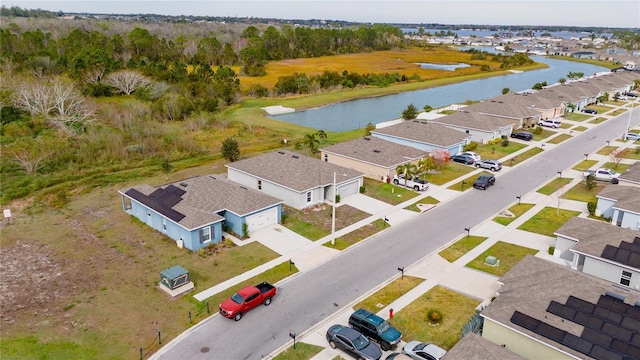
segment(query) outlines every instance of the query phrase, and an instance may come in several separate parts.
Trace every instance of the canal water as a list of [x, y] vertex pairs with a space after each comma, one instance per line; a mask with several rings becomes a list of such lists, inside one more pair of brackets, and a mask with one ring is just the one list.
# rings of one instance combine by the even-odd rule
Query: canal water
[[476, 101], [491, 98], [501, 95], [504, 88], [509, 88], [513, 93], [529, 89], [536, 83], [545, 82], [552, 84], [557, 82], [561, 77], [566, 79], [569, 72], [582, 73], [586, 76], [596, 73], [610, 71], [603, 67], [582, 63], [536, 56], [531, 56], [534, 61], [548, 64], [548, 68], [532, 71], [511, 74], [431, 88], [372, 98], [348, 101], [340, 103], [293, 113], [268, 116], [273, 119], [288, 122], [315, 129], [329, 131], [346, 131], [365, 127], [369, 123], [375, 124], [400, 118], [403, 110], [410, 104], [414, 105], [420, 110], [426, 105], [436, 108], [470, 100]]

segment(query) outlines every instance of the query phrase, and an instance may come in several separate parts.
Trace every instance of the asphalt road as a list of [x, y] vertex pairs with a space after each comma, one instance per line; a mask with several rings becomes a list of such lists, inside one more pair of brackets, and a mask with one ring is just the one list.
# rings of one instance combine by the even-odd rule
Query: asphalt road
[[631, 128], [640, 124], [640, 108], [635, 110], [630, 119], [627, 112], [532, 158], [513, 169], [497, 175], [496, 185], [487, 191], [468, 191], [456, 198], [435, 208], [411, 221], [406, 222], [346, 250], [342, 254], [315, 268], [295, 275], [283, 282], [279, 293], [268, 308], [260, 307], [246, 315], [238, 322], [216, 315], [198, 324], [167, 345], [152, 357], [158, 359], [260, 359], [292, 339], [289, 332], [301, 333], [319, 323], [338, 310], [382, 283], [397, 275], [399, 266], [408, 267], [448, 242], [464, 233], [464, 228], [478, 224], [490, 217], [515, 201], [517, 196], [526, 194], [584, 158], [584, 153], [591, 153], [605, 145], [607, 140], [619, 138], [631, 118]]

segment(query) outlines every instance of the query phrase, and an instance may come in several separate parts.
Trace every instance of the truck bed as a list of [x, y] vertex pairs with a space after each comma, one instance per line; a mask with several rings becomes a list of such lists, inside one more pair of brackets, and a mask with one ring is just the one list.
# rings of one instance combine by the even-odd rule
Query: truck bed
[[255, 286], [258, 288], [260, 292], [264, 294], [265, 293], [275, 288], [274, 287], [274, 286], [266, 282], [263, 282]]

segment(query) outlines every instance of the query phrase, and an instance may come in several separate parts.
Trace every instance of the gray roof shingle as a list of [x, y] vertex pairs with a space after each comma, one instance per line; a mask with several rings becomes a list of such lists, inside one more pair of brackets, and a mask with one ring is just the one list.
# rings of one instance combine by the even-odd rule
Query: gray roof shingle
[[394, 168], [408, 161], [416, 160], [425, 156], [425, 152], [409, 146], [402, 145], [372, 136], [361, 138], [333, 145], [322, 149], [322, 151], [353, 159], [387, 168]]
[[514, 125], [513, 121], [503, 117], [494, 116], [475, 112], [471, 112], [464, 110], [462, 110], [452, 114], [429, 121], [433, 123], [445, 125], [449, 124], [450, 125], [489, 132], [498, 131], [505, 127]]
[[459, 342], [444, 355], [441, 360], [457, 360], [461, 359], [470, 360], [492, 360], [496, 359], [505, 360], [525, 360], [525, 358], [507, 349], [481, 337], [480, 335], [471, 332], [463, 336]]
[[640, 162], [636, 162], [628, 168], [625, 172], [623, 172], [619, 178], [620, 181], [633, 183], [636, 184], [640, 184]]
[[372, 135], [379, 134], [383, 134], [399, 138], [415, 141], [426, 144], [434, 145], [442, 147], [446, 147], [461, 143], [472, 136], [463, 132], [451, 129], [445, 126], [417, 120], [408, 120], [397, 124], [372, 131]]
[[633, 212], [640, 213], [640, 187], [628, 186], [608, 185], [598, 193], [597, 197], [601, 197], [617, 201], [615, 205], [616, 208]]
[[293, 152], [286, 150], [280, 150], [278, 151], [269, 153], [227, 164], [227, 168], [232, 169], [249, 174], [259, 179], [265, 180], [296, 191], [301, 192], [316, 188], [322, 186], [333, 184], [334, 173], [338, 174], [337, 183], [341, 184], [363, 176], [363, 173]]

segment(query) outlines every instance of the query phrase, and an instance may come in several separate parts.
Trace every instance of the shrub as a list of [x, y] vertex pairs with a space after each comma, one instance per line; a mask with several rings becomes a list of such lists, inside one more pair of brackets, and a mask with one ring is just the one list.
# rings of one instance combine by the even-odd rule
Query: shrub
[[249, 233], [248, 224], [245, 222], [242, 227], [243, 235], [244, 238], [249, 238]]
[[427, 313], [427, 318], [430, 323], [434, 324], [438, 324], [442, 322], [443, 320], [443, 316], [441, 312], [439, 310], [435, 309], [430, 309]]
[[548, 254], [551, 255], [553, 255], [555, 250], [555, 247], [553, 246], [549, 246], [548, 250]]
[[464, 146], [464, 151], [472, 151], [476, 149], [478, 145], [476, 142], [472, 142]]
[[335, 197], [335, 203], [340, 203], [340, 199], [341, 199], [339, 194], [336, 194]]
[[477, 310], [475, 314], [471, 317], [469, 321], [463, 326], [462, 331], [462, 336], [466, 335], [468, 333], [472, 332], [476, 334], [481, 335], [482, 334], [483, 324], [483, 319], [481, 315], [479, 314], [481, 310], [479, 311]]
[[360, 186], [359, 191], [359, 193], [364, 194], [366, 190], [365, 186]]
[[594, 215], [597, 207], [597, 203], [593, 201], [591, 201], [587, 203], [587, 208], [590, 215]]
[[506, 147], [509, 145], [509, 139], [505, 137], [501, 141], [501, 146]]
[[538, 126], [537, 126], [531, 131], [535, 134], [541, 134], [543, 130], [542, 127]]
[[594, 189], [597, 185], [597, 183], [594, 175], [592, 174], [591, 174], [587, 176], [585, 182], [586, 189], [590, 191], [590, 190]]

